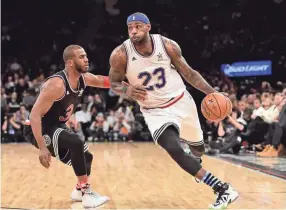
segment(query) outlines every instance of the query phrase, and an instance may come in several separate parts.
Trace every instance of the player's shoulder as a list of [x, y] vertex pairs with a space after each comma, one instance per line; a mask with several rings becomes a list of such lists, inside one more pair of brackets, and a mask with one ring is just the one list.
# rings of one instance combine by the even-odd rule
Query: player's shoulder
[[61, 76], [57, 75], [55, 75], [51, 77], [46, 80], [43, 84], [41, 88], [41, 90], [50, 91], [52, 92], [55, 91], [57, 92], [58, 91], [60, 92], [65, 89], [65, 84], [64, 80]]
[[110, 64], [113, 65], [119, 65], [123, 64], [125, 65], [127, 61], [127, 52], [124, 45], [122, 44], [118, 46], [112, 51], [112, 52], [110, 56]]
[[164, 45], [175, 45], [173, 44], [177, 45], [177, 42], [172, 39], [168, 38], [164, 36], [160, 35], [163, 41]]
[[126, 49], [124, 45], [124, 43], [121, 44], [114, 49], [111, 54], [111, 56], [115, 55], [119, 53], [127, 54], [126, 53]]

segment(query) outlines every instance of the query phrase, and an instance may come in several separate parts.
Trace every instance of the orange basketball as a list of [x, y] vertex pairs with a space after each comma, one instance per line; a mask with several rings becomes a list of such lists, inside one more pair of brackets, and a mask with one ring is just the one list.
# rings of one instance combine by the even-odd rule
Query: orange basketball
[[229, 98], [220, 93], [210, 93], [212, 94], [208, 94], [203, 100], [201, 104], [201, 111], [205, 118], [211, 121], [220, 121], [224, 119], [231, 113], [232, 109], [232, 104]]

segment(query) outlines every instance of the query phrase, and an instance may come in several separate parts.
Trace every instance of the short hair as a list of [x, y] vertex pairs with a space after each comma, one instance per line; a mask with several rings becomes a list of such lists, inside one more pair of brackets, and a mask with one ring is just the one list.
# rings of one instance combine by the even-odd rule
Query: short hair
[[275, 95], [283, 97], [284, 96], [283, 93], [279, 92], [278, 92], [274, 95], [277, 96]]
[[80, 46], [78, 45], [71, 45], [67, 46], [64, 50], [63, 55], [63, 59], [66, 64], [67, 60], [68, 60], [74, 57], [75, 53], [74, 55], [74, 50], [80, 49], [84, 49]]
[[261, 104], [261, 99], [258, 97], [254, 99], [254, 101], [258, 100]]

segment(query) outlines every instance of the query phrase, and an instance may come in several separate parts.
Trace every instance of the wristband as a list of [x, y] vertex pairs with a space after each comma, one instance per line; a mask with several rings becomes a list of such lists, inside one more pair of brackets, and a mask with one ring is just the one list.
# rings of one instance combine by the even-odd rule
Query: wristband
[[109, 77], [105, 76], [103, 76], [104, 78], [103, 87], [106, 88], [110, 88], [110, 82]]

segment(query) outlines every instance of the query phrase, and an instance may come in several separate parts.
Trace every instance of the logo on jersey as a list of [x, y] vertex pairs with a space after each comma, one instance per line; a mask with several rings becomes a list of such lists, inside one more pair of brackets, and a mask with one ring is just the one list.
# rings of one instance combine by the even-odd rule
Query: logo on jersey
[[158, 61], [162, 61], [163, 59], [163, 55], [160, 53], [158, 53], [157, 56], [158, 57]]
[[51, 144], [51, 138], [47, 135], [46, 134], [43, 136], [46, 146], [52, 145]]
[[79, 95], [77, 96], [82, 96], [84, 90], [82, 88], [79, 92]]
[[132, 61], [136, 60], [135, 56], [134, 58], [133, 56]]

